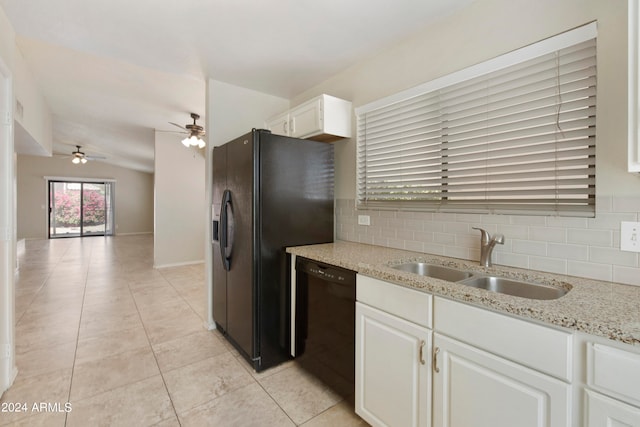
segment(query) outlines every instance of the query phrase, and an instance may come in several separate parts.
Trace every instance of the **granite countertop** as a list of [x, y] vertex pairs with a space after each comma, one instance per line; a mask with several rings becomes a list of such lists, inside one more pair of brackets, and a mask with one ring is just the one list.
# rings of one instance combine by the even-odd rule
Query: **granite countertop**
[[[413, 288], [455, 300], [470, 303], [497, 311], [602, 337], [640, 347], [640, 287], [509, 267], [496, 266], [485, 268], [472, 261], [344, 241], [338, 241], [333, 243], [286, 248], [288, 253], [353, 270], [361, 274]], [[506, 295], [393, 269], [393, 265], [414, 261], [431, 263], [480, 273], [496, 275], [570, 289], [568, 293], [555, 300], [536, 300]]]

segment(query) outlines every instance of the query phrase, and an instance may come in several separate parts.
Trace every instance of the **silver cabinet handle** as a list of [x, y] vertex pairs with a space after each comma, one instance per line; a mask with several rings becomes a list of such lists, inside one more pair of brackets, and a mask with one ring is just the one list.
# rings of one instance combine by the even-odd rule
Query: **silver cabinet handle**
[[285, 133], [287, 133], [287, 129], [288, 123], [285, 121], [283, 124], [283, 133], [287, 134]]
[[433, 357], [433, 368], [436, 373], [439, 373], [440, 371], [440, 370], [437, 365], [437, 357], [440, 351], [440, 350], [437, 346], [434, 350]]
[[423, 366], [426, 363], [423, 356], [423, 351], [426, 344], [427, 343], [423, 340], [422, 339], [420, 346], [419, 359], [420, 357], [420, 362]]

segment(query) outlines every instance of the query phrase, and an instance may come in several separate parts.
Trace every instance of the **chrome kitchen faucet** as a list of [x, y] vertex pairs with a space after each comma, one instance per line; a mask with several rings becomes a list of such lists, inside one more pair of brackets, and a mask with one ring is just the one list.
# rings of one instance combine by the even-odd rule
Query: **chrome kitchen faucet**
[[491, 259], [491, 255], [494, 248], [496, 244], [504, 244], [504, 236], [501, 234], [497, 234], [493, 237], [485, 230], [481, 228], [473, 227], [472, 228], [481, 232], [481, 250], [480, 265], [486, 267], [490, 267], [492, 264]]

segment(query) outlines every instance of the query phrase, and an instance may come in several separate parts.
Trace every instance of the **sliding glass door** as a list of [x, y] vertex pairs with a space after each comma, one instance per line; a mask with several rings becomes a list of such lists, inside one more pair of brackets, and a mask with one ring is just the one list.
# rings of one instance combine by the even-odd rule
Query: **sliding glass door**
[[113, 235], [113, 183], [97, 182], [49, 181], [49, 238]]

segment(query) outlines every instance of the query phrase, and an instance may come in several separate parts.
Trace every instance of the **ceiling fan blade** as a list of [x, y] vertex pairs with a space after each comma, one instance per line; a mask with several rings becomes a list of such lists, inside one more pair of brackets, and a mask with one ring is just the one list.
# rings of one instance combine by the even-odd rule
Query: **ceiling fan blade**
[[186, 128], [180, 125], [173, 122], [168, 122], [168, 123], [177, 127], [185, 131], [189, 131]]
[[103, 156], [89, 155], [85, 155], [84, 158], [86, 158], [88, 160], [104, 160], [107, 158]]

